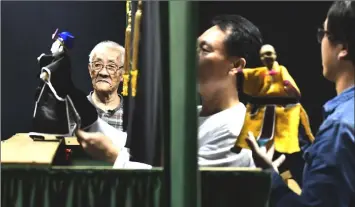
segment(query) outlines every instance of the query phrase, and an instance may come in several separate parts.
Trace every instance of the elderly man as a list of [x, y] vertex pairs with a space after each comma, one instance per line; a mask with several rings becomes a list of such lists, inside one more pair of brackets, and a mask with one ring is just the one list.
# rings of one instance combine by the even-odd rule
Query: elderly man
[[342, 207], [355, 206], [355, 147], [354, 106], [354, 94], [355, 90], [354, 86], [355, 64], [355, 2], [347, 1], [338, 1], [333, 4], [329, 10], [323, 28], [319, 29], [318, 34], [318, 39], [321, 44], [321, 51], [324, 77], [335, 83], [337, 96], [324, 105], [324, 120], [320, 127], [314, 142], [304, 153], [305, 163], [305, 167], [303, 173], [303, 181], [302, 192], [298, 195], [290, 190], [285, 184], [277, 173], [277, 167], [280, 162], [272, 163], [270, 158], [266, 155], [265, 151], [261, 150], [257, 144], [252, 134], [249, 135], [249, 143], [254, 152], [256, 165], [261, 167], [274, 169], [272, 186], [271, 199], [273, 206], [281, 206], [314, 207], [318, 206], [327, 207]]
[[[119, 85], [122, 80], [124, 59], [124, 55], [125, 51], [123, 47], [117, 43], [112, 41], [102, 41], [95, 46], [90, 53], [88, 68], [92, 84], [94, 90], [87, 96], [92, 105], [95, 107], [100, 118], [111, 126], [123, 132], [123, 97], [119, 94], [118, 89]], [[72, 129], [76, 123], [72, 121]], [[70, 120], [74, 120], [73, 116]]]
[[89, 56], [89, 63], [88, 67], [94, 91], [89, 94], [88, 99], [96, 108], [101, 119], [102, 119], [112, 126], [119, 130], [123, 130], [122, 126], [123, 122], [122, 118], [123, 114], [123, 98], [118, 91], [118, 86], [122, 80], [125, 49], [120, 45], [112, 41], [103, 41], [96, 45], [91, 52]]
[[[121, 80], [124, 48], [117, 44], [111, 41], [104, 41], [95, 46], [89, 57], [90, 57], [89, 70], [93, 85], [94, 91], [88, 96], [84, 93], [76, 88], [71, 78], [71, 68], [69, 52], [69, 47], [65, 44], [57, 44], [61, 52], [56, 52], [47, 56], [52, 57], [53, 61], [49, 62], [40, 61], [40, 68], [51, 71], [50, 76], [45, 82], [41, 82], [36, 95], [36, 102], [33, 121], [33, 131], [30, 136], [42, 136], [43, 133], [58, 134], [62, 136], [72, 135], [76, 129], [82, 129], [89, 132], [101, 132], [108, 138], [104, 144], [120, 151], [120, 159], [127, 160], [129, 159], [128, 151], [125, 147], [127, 134], [122, 131], [122, 98], [118, 94], [118, 86]], [[84, 149], [91, 153], [92, 148], [84, 142], [80, 143]], [[105, 160], [106, 156], [96, 157]], [[96, 141], [88, 141], [95, 145]]]
[[[222, 166], [227, 167], [236, 166], [249, 167], [254, 165], [252, 161], [251, 151], [245, 149], [237, 154], [230, 151], [242, 127], [246, 110], [245, 107], [239, 100], [236, 87], [236, 75], [238, 70], [245, 67], [247, 60], [250, 56], [257, 55], [262, 43], [261, 35], [257, 27], [245, 18], [235, 15], [226, 15], [215, 18], [213, 22], [213, 26], [203, 33], [198, 39], [198, 55], [199, 59], [198, 70], [198, 76], [199, 92], [202, 98], [202, 106], [198, 106], [199, 120], [198, 142], [199, 141], [198, 160], [199, 166]], [[113, 161], [121, 152], [107, 144], [108, 140], [102, 133], [90, 133], [80, 130], [76, 133], [80, 141], [91, 148], [90, 153], [95, 157], [101, 157], [106, 156], [106, 160]], [[113, 166], [120, 166], [122, 162], [115, 161]]]

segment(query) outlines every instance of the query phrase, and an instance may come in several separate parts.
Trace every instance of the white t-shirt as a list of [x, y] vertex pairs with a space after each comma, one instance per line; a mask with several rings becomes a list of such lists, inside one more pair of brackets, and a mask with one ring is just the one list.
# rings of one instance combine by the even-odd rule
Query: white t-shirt
[[[243, 103], [239, 102], [239, 103], [230, 108], [210, 116], [204, 117], [199, 116], [198, 121], [199, 121], [198, 142], [198, 162], [199, 166], [218, 167], [254, 167], [254, 164], [251, 151], [247, 149], [242, 149], [238, 154], [230, 151], [233, 146], [235, 145], [236, 139], [240, 132], [244, 123], [244, 120], [246, 112], [246, 108]], [[203, 106], [198, 106], [198, 112], [199, 114]]]
[[[204, 117], [199, 116], [198, 119], [199, 123], [198, 138], [198, 165], [204, 167], [254, 167], [254, 164], [251, 151], [247, 149], [242, 149], [238, 154], [230, 151], [235, 144], [237, 136], [238, 136], [244, 123], [246, 108], [241, 102], [230, 108], [210, 116]], [[141, 163], [129, 162], [129, 153], [124, 147], [122, 150], [115, 163], [113, 168], [123, 168], [146, 169], [150, 169], [152, 166]], [[200, 113], [202, 107], [198, 105], [198, 113]]]

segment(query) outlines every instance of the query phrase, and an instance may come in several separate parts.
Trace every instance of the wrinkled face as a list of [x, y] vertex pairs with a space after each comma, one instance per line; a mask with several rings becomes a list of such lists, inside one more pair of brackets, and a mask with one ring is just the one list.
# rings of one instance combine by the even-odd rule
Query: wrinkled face
[[197, 43], [198, 67], [198, 82], [200, 85], [211, 84], [217, 84], [228, 78], [228, 72], [230, 68], [232, 63], [228, 60], [224, 44], [225, 39], [227, 34], [221, 30], [218, 26], [213, 26], [202, 34], [198, 39]]
[[118, 51], [108, 47], [104, 46], [97, 49], [93, 56], [92, 63], [89, 63], [89, 70], [90, 76], [92, 80], [92, 84], [95, 91], [107, 93], [111, 92], [118, 89], [119, 84], [122, 79], [123, 71], [122, 54]]
[[337, 44], [330, 42], [329, 38], [331, 34], [327, 29], [328, 20], [326, 19], [324, 23], [324, 30], [322, 34], [323, 38], [320, 38], [321, 44], [321, 52], [323, 69], [323, 73], [324, 77], [331, 81], [335, 81], [337, 77], [336, 78], [339, 68], [340, 70], [340, 60], [346, 51], [343, 50], [343, 46], [341, 44]]

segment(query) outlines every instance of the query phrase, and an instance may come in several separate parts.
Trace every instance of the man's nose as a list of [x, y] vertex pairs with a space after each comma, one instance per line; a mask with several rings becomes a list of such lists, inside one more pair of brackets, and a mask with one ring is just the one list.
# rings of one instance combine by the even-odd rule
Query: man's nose
[[104, 76], [105, 77], [109, 76], [109, 74], [105, 66], [104, 68], [99, 71], [98, 75], [100, 76]]

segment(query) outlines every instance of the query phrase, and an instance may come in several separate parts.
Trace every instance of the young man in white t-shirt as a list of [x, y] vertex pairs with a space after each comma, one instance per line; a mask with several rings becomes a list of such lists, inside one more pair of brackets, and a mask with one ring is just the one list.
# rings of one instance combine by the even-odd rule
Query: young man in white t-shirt
[[245, 67], [247, 58], [254, 55], [257, 56], [262, 43], [261, 35], [257, 27], [243, 17], [236, 15], [225, 15], [216, 17], [213, 21], [213, 26], [203, 33], [198, 39], [198, 89], [201, 96], [202, 106], [198, 106], [199, 118], [199, 128], [198, 137], [199, 141], [198, 160], [200, 166], [247, 167], [253, 166], [251, 151], [243, 149], [238, 153], [234, 153], [230, 151], [234, 145], [243, 125], [246, 111], [244, 104], [239, 101], [236, 85], [236, 77], [237, 71]]
[[[243, 17], [236, 15], [225, 15], [216, 18], [213, 22], [213, 26], [203, 33], [198, 39], [198, 88], [202, 101], [202, 106], [198, 106], [199, 118], [199, 124], [198, 139], [199, 143], [198, 158], [198, 162], [200, 166], [219, 167], [249, 167], [254, 166], [252, 158], [251, 151], [244, 149], [237, 153], [230, 152], [241, 130], [244, 120], [246, 108], [239, 100], [236, 85], [236, 77], [237, 71], [244, 68], [246, 64], [246, 60], [251, 56], [257, 56], [260, 48], [262, 44], [261, 35], [257, 27]], [[100, 133], [89, 133], [79, 130], [77, 136], [82, 143], [85, 143], [86, 149], [93, 157], [106, 157], [106, 160], [114, 163], [114, 168], [129, 168], [130, 165], [128, 161], [129, 157], [126, 151], [113, 146], [111, 140]]]

